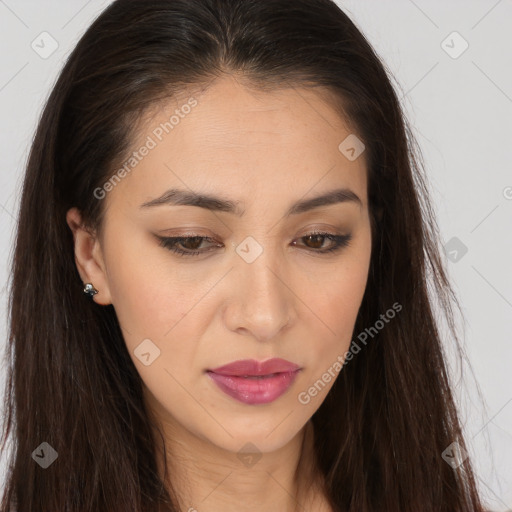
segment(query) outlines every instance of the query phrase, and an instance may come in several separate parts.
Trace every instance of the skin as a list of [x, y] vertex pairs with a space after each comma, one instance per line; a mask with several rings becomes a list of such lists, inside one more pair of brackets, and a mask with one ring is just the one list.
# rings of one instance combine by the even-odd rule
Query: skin
[[[308, 404], [299, 403], [297, 394], [308, 390], [348, 348], [367, 281], [371, 249], [371, 237], [364, 155], [350, 162], [337, 147], [351, 132], [323, 93], [302, 87], [257, 93], [245, 87], [233, 75], [218, 79], [202, 94], [194, 96], [199, 102], [103, 200], [107, 209], [102, 233], [98, 236], [83, 226], [79, 212], [75, 207], [67, 213], [67, 222], [74, 235], [76, 265], [84, 283], [90, 282], [100, 291], [92, 299], [99, 305], [113, 304], [123, 330], [127, 348], [144, 383], [145, 398], [152, 418], [164, 433], [167, 449], [174, 454], [167, 461], [184, 511], [292, 511], [297, 506], [306, 510], [329, 510], [318, 483], [308, 471], [314, 468], [311, 418], [334, 383], [334, 378]], [[224, 394], [204, 371], [240, 359], [265, 359], [279, 356], [303, 367], [286, 393], [270, 404], [245, 405]], [[157, 197], [172, 187], [219, 195], [238, 202], [245, 212], [243, 217], [193, 206], [164, 205], [143, 209], [139, 205]], [[341, 187], [350, 188], [362, 201], [333, 204], [285, 218], [284, 213], [292, 203]], [[137, 150], [158, 125], [191, 97], [190, 91], [152, 110], [134, 136], [133, 151]], [[212, 251], [199, 256], [180, 256], [161, 246], [155, 235], [186, 236], [210, 236], [217, 241], [180, 247]], [[352, 233], [350, 244], [336, 252], [321, 254], [317, 251], [334, 245], [327, 237], [314, 241], [302, 237], [318, 229], [336, 234]], [[251, 264], [244, 260], [235, 250], [250, 235], [264, 250]], [[148, 367], [133, 352], [148, 337], [161, 353]], [[238, 453], [247, 442], [257, 447], [259, 459], [254, 465], [244, 464]], [[305, 452], [299, 462], [303, 439]], [[157, 461], [163, 472], [163, 457]]]

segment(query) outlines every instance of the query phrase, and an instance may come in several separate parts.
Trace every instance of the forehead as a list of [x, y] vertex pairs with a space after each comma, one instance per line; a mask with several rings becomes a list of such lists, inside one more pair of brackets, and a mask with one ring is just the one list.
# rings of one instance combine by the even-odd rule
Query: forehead
[[141, 119], [133, 138], [131, 151], [139, 153], [138, 158], [121, 162], [129, 171], [107, 198], [114, 201], [120, 189], [137, 205], [160, 195], [167, 189], [176, 186], [202, 192], [225, 192], [223, 196], [231, 196], [245, 207], [259, 192], [278, 201], [285, 196], [297, 198], [307, 195], [310, 189], [312, 195], [341, 185], [353, 189], [366, 206], [366, 169], [364, 155], [353, 161], [348, 160], [338, 147], [352, 132], [336, 109], [333, 96], [323, 89], [292, 87], [265, 92], [246, 87], [230, 76], [215, 81], [204, 90], [197, 88], [182, 91], [171, 99], [153, 106]]

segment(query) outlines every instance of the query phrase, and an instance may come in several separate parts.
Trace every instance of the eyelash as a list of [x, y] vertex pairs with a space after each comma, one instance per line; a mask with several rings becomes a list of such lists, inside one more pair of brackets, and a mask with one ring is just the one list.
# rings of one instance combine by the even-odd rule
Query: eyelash
[[[164, 237], [156, 236], [160, 241], [160, 245], [180, 256], [195, 256], [206, 253], [214, 249], [212, 248], [205, 250], [181, 250], [175, 246], [181, 242], [193, 239], [200, 239], [215, 243], [215, 240], [209, 237], [198, 236], [180, 237]], [[300, 237], [300, 239], [313, 236], [321, 236], [329, 239], [333, 241], [334, 245], [327, 249], [319, 250], [306, 248], [309, 252], [324, 254], [336, 252], [350, 245], [352, 238], [352, 234], [342, 235], [338, 235], [326, 232], [312, 232]]]

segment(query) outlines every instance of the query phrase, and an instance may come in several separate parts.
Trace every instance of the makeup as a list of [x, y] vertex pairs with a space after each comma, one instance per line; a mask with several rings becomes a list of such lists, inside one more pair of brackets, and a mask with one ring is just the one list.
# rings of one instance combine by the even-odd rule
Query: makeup
[[207, 374], [224, 393], [241, 402], [249, 405], [271, 403], [285, 393], [292, 384], [300, 370], [300, 366], [280, 358], [273, 358], [260, 363], [255, 360], [239, 360], [211, 370], [207, 370]]

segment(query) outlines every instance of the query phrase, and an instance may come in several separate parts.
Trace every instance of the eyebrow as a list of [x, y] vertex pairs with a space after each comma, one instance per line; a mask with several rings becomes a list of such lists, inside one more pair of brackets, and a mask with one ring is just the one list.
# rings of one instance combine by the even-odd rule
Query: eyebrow
[[[239, 216], [243, 216], [245, 212], [240, 206], [240, 202], [227, 199], [222, 197], [173, 188], [168, 190], [159, 197], [143, 203], [139, 208], [146, 208], [164, 205], [172, 205], [176, 206], [180, 205], [200, 207], [212, 211], [225, 212]], [[353, 191], [347, 188], [339, 188], [309, 199], [298, 201], [291, 205], [285, 215], [285, 217], [302, 213], [312, 210], [319, 207], [332, 205], [340, 203], [349, 202], [355, 203], [362, 207], [362, 201]]]

